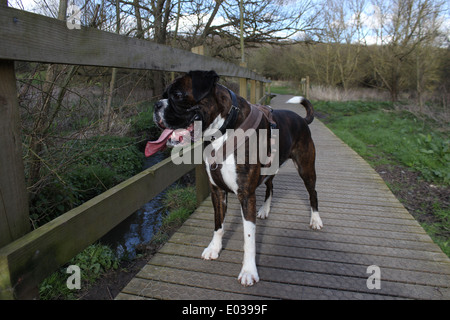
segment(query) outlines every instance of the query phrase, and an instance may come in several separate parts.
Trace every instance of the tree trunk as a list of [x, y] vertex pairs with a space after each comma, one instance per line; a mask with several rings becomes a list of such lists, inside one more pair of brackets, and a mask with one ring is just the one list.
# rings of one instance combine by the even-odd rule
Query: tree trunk
[[[104, 110], [103, 117], [103, 121], [101, 125], [101, 131], [106, 134], [110, 129], [113, 110], [112, 109], [112, 101], [117, 75], [117, 68], [112, 68], [112, 73], [109, 90], [107, 103]], [[139, 0], [134, 0], [134, 5], [135, 5], [137, 22], [138, 34], [141, 33], [141, 36], [143, 36], [142, 28], [141, 19], [139, 12]], [[119, 0], [116, 0], [116, 33], [119, 34], [120, 32], [120, 13]]]

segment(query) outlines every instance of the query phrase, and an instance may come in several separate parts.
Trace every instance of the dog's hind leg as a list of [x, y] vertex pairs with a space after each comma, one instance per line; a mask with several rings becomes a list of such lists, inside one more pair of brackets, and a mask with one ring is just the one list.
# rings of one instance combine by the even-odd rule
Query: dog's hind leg
[[273, 195], [273, 185], [272, 181], [274, 177], [273, 175], [266, 180], [265, 185], [266, 183], [266, 188], [265, 201], [261, 208], [260, 208], [258, 212], [257, 217], [261, 219], [265, 219], [268, 218], [271, 206], [271, 202]]
[[315, 150], [314, 145], [311, 140], [308, 152], [305, 152], [299, 155], [294, 155], [292, 158], [296, 166], [300, 176], [304, 182], [306, 188], [308, 192], [311, 207], [311, 211], [310, 228], [314, 230], [319, 230], [323, 227], [323, 223], [320, 217], [318, 209], [318, 201], [316, 189], [316, 182], [315, 159]]
[[314, 230], [319, 230], [323, 228], [323, 223], [320, 217], [318, 209], [318, 204], [317, 193], [315, 189], [316, 179], [316, 174], [314, 169], [307, 171], [303, 171], [300, 175], [304, 182], [307, 190], [309, 194], [311, 209], [310, 228]]

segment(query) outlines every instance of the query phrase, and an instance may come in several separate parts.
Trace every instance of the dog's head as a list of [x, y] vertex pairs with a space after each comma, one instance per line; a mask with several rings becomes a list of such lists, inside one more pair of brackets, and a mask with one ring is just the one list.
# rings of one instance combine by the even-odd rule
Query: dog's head
[[194, 126], [194, 121], [201, 121], [203, 126], [208, 125], [211, 112], [211, 106], [215, 104], [214, 93], [214, 89], [219, 79], [219, 77], [215, 71], [191, 71], [185, 75], [178, 78], [165, 89], [162, 99], [155, 103], [154, 108], [154, 121], [162, 130], [177, 130], [171, 134], [167, 144], [173, 146], [179, 144], [179, 137], [188, 133], [193, 134]]

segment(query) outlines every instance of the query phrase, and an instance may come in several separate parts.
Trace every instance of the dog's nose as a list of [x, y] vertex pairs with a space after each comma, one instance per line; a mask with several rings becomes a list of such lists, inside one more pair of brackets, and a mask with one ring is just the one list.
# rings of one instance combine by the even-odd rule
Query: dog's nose
[[161, 100], [160, 100], [158, 101], [154, 104], [155, 111], [156, 110], [158, 110], [162, 108], [163, 106], [163, 104]]

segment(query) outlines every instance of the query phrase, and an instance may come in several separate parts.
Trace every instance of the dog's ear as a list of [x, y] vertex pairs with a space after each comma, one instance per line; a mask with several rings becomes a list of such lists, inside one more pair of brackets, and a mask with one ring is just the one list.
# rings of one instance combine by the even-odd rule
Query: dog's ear
[[215, 71], [211, 70], [212, 71], [191, 71], [187, 74], [192, 78], [192, 87], [194, 99], [198, 102], [207, 96], [211, 91], [218, 81], [219, 77]]

